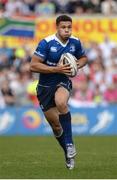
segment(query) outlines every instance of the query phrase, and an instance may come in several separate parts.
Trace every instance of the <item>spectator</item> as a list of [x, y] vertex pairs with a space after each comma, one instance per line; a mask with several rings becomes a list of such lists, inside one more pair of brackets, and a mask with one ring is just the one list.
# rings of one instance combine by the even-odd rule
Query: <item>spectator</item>
[[35, 80], [33, 81], [32, 81], [28, 84], [27, 89], [27, 93], [29, 98], [33, 105], [34, 104], [36, 106], [38, 106], [39, 103], [36, 95], [36, 88], [38, 81], [39, 80]]
[[48, 1], [50, 0], [42, 0], [42, 2], [37, 4], [36, 7], [36, 15], [40, 15], [40, 16], [44, 15], [42, 16], [47, 15], [45, 16], [50, 15], [54, 15], [56, 11], [56, 8], [54, 3], [50, 2]]
[[11, 106], [15, 105], [15, 97], [9, 85], [9, 83], [7, 80], [2, 84], [1, 91], [4, 98], [5, 103], [7, 106]]
[[5, 103], [3, 95], [0, 89], [0, 109], [5, 107]]
[[115, 14], [117, 13], [117, 2], [114, 0], [104, 0], [101, 4], [101, 11], [104, 15], [108, 15]]
[[92, 40], [89, 44], [88, 51], [87, 49], [87, 54], [89, 61], [90, 64], [91, 62], [96, 60], [96, 59], [101, 57], [102, 56], [102, 52], [100, 48], [99, 47], [98, 43], [93, 41]]
[[79, 1], [75, 0], [71, 0], [71, 2], [70, 0], [66, 6], [67, 8], [67, 12], [71, 14], [76, 13], [77, 13], [79, 9], [82, 13], [84, 10], [84, 2], [81, 0]]
[[108, 65], [108, 61], [109, 62], [111, 57], [111, 53], [112, 49], [116, 47], [116, 43], [110, 40], [108, 35], [106, 33], [104, 36], [104, 41], [101, 43], [100, 43], [99, 47], [101, 51], [103, 60], [105, 61], [103, 62], [105, 66]]
[[94, 96], [93, 98], [94, 104], [95, 102], [98, 106], [99, 105], [103, 103], [103, 96], [100, 90], [99, 85], [96, 85], [94, 92]]
[[87, 101], [92, 101], [93, 99], [93, 93], [89, 86], [88, 87], [89, 82], [88, 84], [88, 78], [87, 80], [86, 76], [82, 75], [77, 79], [78, 81], [78, 88], [74, 94], [74, 98], [77, 100], [82, 102], [86, 101], [89, 102]]
[[66, 5], [67, 4], [69, 0], [63, 0], [65, 1], [61, 0], [63, 1], [57, 0], [53, 0], [50, 2], [54, 3], [54, 4], [56, 8], [56, 12], [54, 13], [63, 13], [67, 12]]
[[34, 13], [35, 11], [37, 1], [35, 0], [24, 0], [25, 5], [27, 6], [30, 13]]
[[73, 88], [74, 90], [72, 96], [69, 101], [69, 104], [72, 106], [86, 106], [90, 104], [91, 106], [93, 102], [93, 92], [89, 85], [89, 81], [87, 77], [85, 75], [81, 74], [78, 76], [76, 77], [78, 78], [74, 78], [77, 80], [73, 81]]
[[112, 104], [117, 103], [117, 81], [114, 85], [114, 83], [109, 86], [108, 87], [104, 94], [104, 98], [106, 102]]
[[2, 44], [2, 46], [0, 48], [0, 62], [1, 66], [5, 67], [6, 65], [6, 67], [11, 65], [12, 64], [13, 50], [13, 49], [8, 47], [6, 42], [5, 40]]
[[100, 13], [101, 9], [100, 8], [100, 1], [98, 0], [89, 0], [85, 2], [85, 13], [91, 14], [94, 13]]
[[30, 13], [28, 7], [23, 1], [24, 0], [9, 0], [7, 4], [6, 2], [5, 10], [6, 8], [5, 15], [5, 16], [9, 16], [20, 15], [18, 16], [26, 15]]

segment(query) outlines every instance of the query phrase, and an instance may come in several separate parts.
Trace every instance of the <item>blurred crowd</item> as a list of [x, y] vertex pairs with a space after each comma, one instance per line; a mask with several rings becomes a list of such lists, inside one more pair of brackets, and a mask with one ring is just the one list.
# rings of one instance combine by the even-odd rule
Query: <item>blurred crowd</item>
[[117, 43], [110, 41], [108, 36], [106, 35], [105, 34], [104, 41], [100, 44], [95, 43], [97, 42], [89, 42], [89, 43], [86, 47], [86, 51], [88, 58], [88, 65], [83, 68], [73, 80], [73, 92], [72, 96], [70, 100], [70, 104], [74, 106], [84, 106], [91, 105], [89, 106], [102, 105], [113, 104], [117, 103]]
[[[112, 104], [117, 103], [117, 43], [110, 41], [109, 37], [105, 34], [104, 41], [100, 44], [93, 42], [89, 42], [84, 44], [85, 49], [88, 57], [88, 65], [78, 71], [78, 75], [72, 79], [73, 85], [73, 92], [69, 101], [69, 104], [73, 106], [85, 106], [90, 105], [90, 106], [106, 104]], [[32, 73], [29, 70], [30, 63], [33, 50], [29, 47], [24, 45], [23, 47], [17, 48], [9, 48], [5, 41], [0, 48], [0, 107], [11, 106], [33, 105], [38, 106], [38, 102], [36, 96], [36, 90], [35, 90], [38, 80], [38, 74]]]
[[[78, 75], [74, 78], [72, 78], [73, 86], [73, 92], [71, 97], [68, 103], [73, 106], [85, 106], [90, 105], [90, 106], [106, 104], [112, 104], [117, 103], [117, 43], [110, 41], [109, 37], [105, 34], [104, 41], [100, 44], [93, 42], [89, 42], [84, 44], [85, 49], [88, 57], [88, 65], [82, 69], [78, 71]], [[18, 48], [9, 48], [5, 40], [0, 47], [0, 107], [10, 106], [33, 105], [38, 106], [38, 102], [36, 96], [36, 86], [38, 82], [38, 74], [32, 73], [29, 70], [30, 63], [33, 50], [29, 46], [25, 46]], [[53, 15], [62, 13], [66, 13], [75, 15], [102, 14], [107, 16], [111, 15], [115, 15], [117, 12], [117, 0], [0, 0], [0, 17], [19, 16], [27, 16], [32, 17]]]
[[7, 47], [7, 45], [5, 41], [0, 48], [0, 105], [1, 107], [5, 107], [7, 105], [13, 106], [14, 105], [21, 106], [19, 105], [24, 105], [33, 104], [33, 100], [31, 99], [30, 95], [34, 95], [33, 99], [35, 98], [36, 100], [35, 94], [36, 94], [35, 90], [35, 86], [33, 89], [32, 85], [30, 88], [30, 83], [33, 84], [36, 82], [34, 78], [32, 73], [29, 70], [29, 64], [31, 60], [31, 50], [25, 46], [20, 48], [11, 48]]
[[117, 13], [117, 0], [0, 0], [0, 16], [4, 16], [6, 17], [19, 15], [22, 16], [36, 16], [53, 15], [61, 13], [65, 13], [77, 15], [97, 13], [98, 14], [108, 15], [112, 15]]

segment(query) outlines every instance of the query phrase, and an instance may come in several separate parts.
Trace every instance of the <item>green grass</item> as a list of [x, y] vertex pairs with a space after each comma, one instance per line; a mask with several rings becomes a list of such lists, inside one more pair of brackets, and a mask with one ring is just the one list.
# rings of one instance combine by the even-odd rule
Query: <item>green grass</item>
[[59, 178], [65, 179], [69, 178], [70, 179], [98, 179], [102, 178], [108, 179], [117, 178], [117, 136], [101, 137], [95, 137], [97, 136], [89, 137], [74, 137], [75, 141], [76, 147], [79, 151], [79, 155], [76, 158], [76, 166], [74, 170], [70, 170], [66, 169], [64, 162], [64, 158], [63, 153], [61, 149], [58, 145], [56, 141], [53, 137], [21, 137], [15, 136], [17, 137], [0, 137], [0, 178], [6, 178], [13, 179], [11, 178], [20, 179], [27, 179], [31, 178], [42, 179], [55, 179]]

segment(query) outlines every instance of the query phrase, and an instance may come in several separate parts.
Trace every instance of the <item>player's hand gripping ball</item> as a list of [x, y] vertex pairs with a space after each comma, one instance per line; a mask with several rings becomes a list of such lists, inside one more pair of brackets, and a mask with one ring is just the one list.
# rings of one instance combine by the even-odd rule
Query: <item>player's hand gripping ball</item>
[[63, 65], [65, 64], [69, 64], [71, 68], [71, 75], [70, 73], [69, 77], [73, 77], [77, 75], [77, 71], [78, 71], [76, 60], [77, 60], [76, 57], [69, 53], [64, 53], [61, 57], [59, 63]]

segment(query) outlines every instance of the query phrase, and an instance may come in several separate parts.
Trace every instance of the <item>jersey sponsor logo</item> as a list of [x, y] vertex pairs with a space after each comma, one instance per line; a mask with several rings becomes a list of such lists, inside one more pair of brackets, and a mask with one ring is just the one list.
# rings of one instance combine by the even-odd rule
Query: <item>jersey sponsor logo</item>
[[57, 64], [58, 63], [54, 63], [47, 60], [47, 64], [52, 66], [56, 66]]
[[76, 46], [72, 45], [70, 47], [70, 52], [75, 52], [75, 47]]
[[50, 49], [51, 52], [57, 52], [57, 47], [52, 46]]
[[44, 57], [44, 55], [42, 53], [34, 51], [36, 52], [34, 53], [40, 56]]

